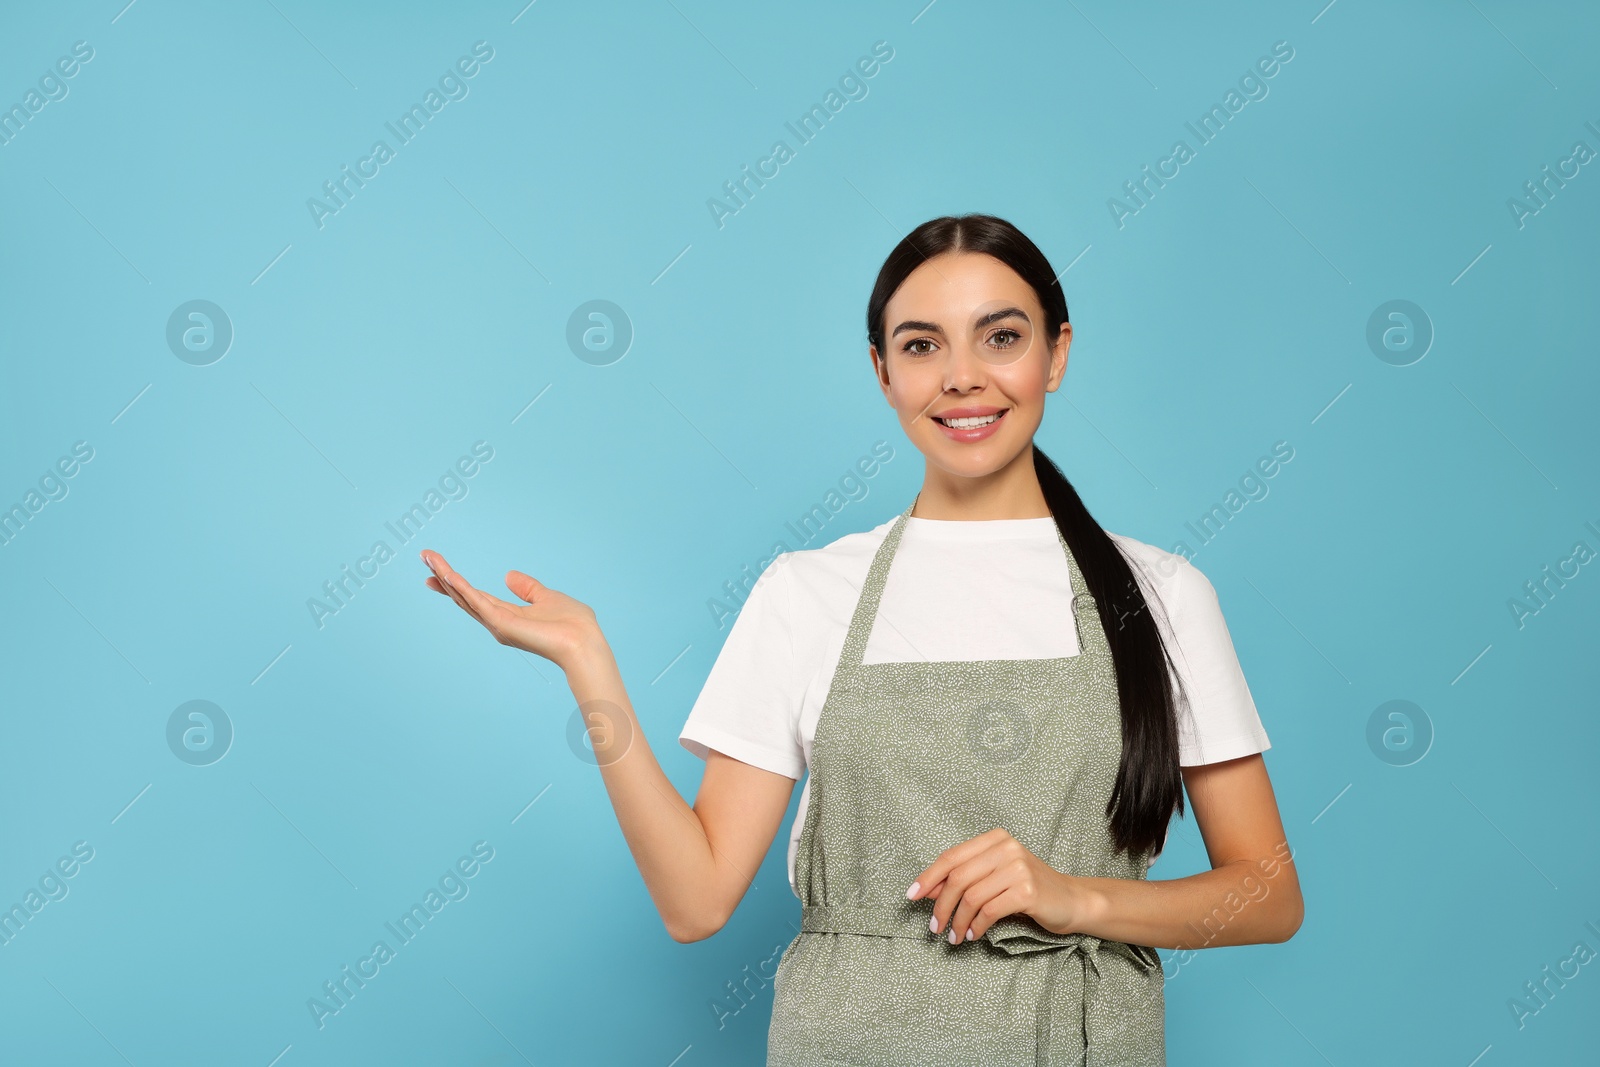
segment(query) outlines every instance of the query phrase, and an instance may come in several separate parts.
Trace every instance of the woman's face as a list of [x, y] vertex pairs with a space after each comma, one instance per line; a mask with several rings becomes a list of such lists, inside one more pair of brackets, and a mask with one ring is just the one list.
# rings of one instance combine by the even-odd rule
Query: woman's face
[[[982, 253], [950, 252], [933, 257], [914, 270], [888, 301], [883, 319], [884, 352], [870, 348], [879, 381], [908, 438], [931, 463], [956, 476], [979, 477], [999, 471], [1027, 450], [1043, 415], [1045, 394], [1055, 390], [1063, 377], [1072, 331], [1065, 323], [1053, 347], [1036, 294], [1022, 278], [998, 259]], [[974, 415], [985, 425], [948, 426], [947, 419]]]

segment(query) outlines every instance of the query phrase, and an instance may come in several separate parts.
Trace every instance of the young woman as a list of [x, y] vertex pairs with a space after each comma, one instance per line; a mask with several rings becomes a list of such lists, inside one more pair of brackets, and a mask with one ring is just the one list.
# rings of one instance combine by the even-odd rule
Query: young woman
[[[622, 829], [671, 937], [684, 942], [710, 937], [729, 919], [776, 835], [796, 781], [809, 771], [790, 845], [790, 880], [802, 902], [800, 932], [783, 952], [775, 977], [768, 1064], [1164, 1064], [1164, 978], [1156, 947], [1187, 949], [1288, 940], [1302, 922], [1302, 897], [1261, 752], [1269, 747], [1209, 581], [1184, 558], [1100, 528], [1060, 470], [1033, 444], [1046, 399], [1062, 383], [1072, 333], [1063, 292], [1044, 254], [1011, 224], [988, 215], [934, 218], [903, 238], [882, 267], [866, 311], [869, 352], [880, 389], [926, 464], [921, 490], [901, 513], [871, 530], [777, 556], [751, 590], [679, 738], [708, 764], [693, 808], [678, 795], [648, 748], [593, 610], [515, 570], [505, 580], [522, 605], [476, 590], [430, 550], [428, 586], [451, 597], [503, 642], [558, 664], [592, 727], [595, 754]], [[1210, 871], [1158, 882], [1146, 877], [1186, 788], [1211, 862]]]

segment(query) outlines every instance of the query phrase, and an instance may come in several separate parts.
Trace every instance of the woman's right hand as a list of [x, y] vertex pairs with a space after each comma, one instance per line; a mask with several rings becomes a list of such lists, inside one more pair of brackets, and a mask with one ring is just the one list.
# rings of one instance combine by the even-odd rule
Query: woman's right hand
[[579, 656], [604, 643], [594, 610], [573, 598], [546, 586], [525, 573], [514, 570], [507, 572], [505, 586], [527, 604], [513, 604], [473, 587], [436, 552], [423, 549], [421, 557], [434, 573], [424, 581], [427, 586], [449, 597], [490, 632], [499, 643], [540, 655], [567, 671]]

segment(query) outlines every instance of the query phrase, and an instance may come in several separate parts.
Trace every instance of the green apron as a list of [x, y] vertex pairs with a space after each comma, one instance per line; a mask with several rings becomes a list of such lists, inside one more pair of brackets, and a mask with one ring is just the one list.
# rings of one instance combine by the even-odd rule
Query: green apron
[[[889, 1067], [1051, 1065], [1155, 1067], [1165, 1066], [1163, 973], [1155, 949], [1075, 933], [1054, 934], [1023, 915], [1005, 916], [975, 941], [951, 945], [946, 933], [930, 933], [931, 900], [906, 900], [910, 881], [944, 850], [1001, 826], [1053, 868], [1080, 877], [1144, 879], [1150, 856], [1115, 852], [1105, 811], [1122, 755], [1121, 723], [1113, 661], [1094, 602], [1066, 543], [1080, 655], [1048, 659], [863, 663], [868, 637], [913, 501], [893, 524], [871, 563], [819, 721], [812, 748], [808, 807], [796, 854], [796, 889], [802, 901], [801, 931], [785, 949], [775, 975], [767, 1067], [837, 1064]], [[968, 592], [952, 574], [950, 609], [958, 612]]]

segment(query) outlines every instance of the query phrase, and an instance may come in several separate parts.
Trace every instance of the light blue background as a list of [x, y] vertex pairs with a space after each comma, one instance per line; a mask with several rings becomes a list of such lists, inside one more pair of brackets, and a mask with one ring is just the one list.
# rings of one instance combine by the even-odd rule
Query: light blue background
[[[760, 1063], [771, 1011], [770, 985], [740, 1008], [726, 990], [792, 938], [800, 907], [784, 879], [785, 826], [736, 916], [714, 939], [686, 946], [669, 940], [626, 848], [597, 771], [568, 748], [570, 694], [553, 664], [503, 647], [422, 583], [424, 545], [491, 590], [513, 566], [596, 607], [654, 750], [690, 799], [703, 769], [675, 737], [725, 636], [708, 605], [881, 439], [896, 455], [811, 546], [881, 523], [910, 501], [923, 467], [870, 378], [861, 317], [877, 268], [898, 239], [928, 217], [981, 210], [1015, 221], [1064, 273], [1077, 343], [1039, 436], [1106, 528], [1168, 548], [1187, 541], [1219, 596], [1273, 747], [1267, 757], [1305, 891], [1307, 920], [1290, 943], [1210, 950], [1168, 970], [1168, 1054], [1175, 1065], [1538, 1064], [1593, 1058], [1600, 969], [1589, 963], [1519, 1029], [1508, 1002], [1584, 943], [1600, 951], [1595, 637], [1600, 574], [1591, 562], [1520, 628], [1507, 603], [1581, 542], [1600, 550], [1593, 422], [1600, 170], [1590, 163], [1520, 228], [1506, 203], [1581, 140], [1600, 150], [1593, 7], [1507, 3], [1139, 5], [658, 3], [334, 6], [284, 0], [229, 4], [9, 5], [0, 17], [0, 104], [9, 107], [81, 39], [95, 55], [0, 152], [0, 314], [4, 360], [0, 505], [10, 507], [80, 439], [95, 455], [0, 553], [5, 613], [0, 904], [16, 903], [77, 840], [95, 855], [0, 952], [0, 1061], [102, 1064]], [[319, 1031], [306, 1005], [479, 840], [495, 850], [468, 887]], [[495, 56], [320, 230], [305, 204], [481, 39]], [[1295, 57], [1121, 229], [1106, 206], [1280, 40]], [[167, 748], [167, 717], [192, 698], [221, 705], [237, 733], [222, 761], [190, 767]], [[192, 367], [166, 346], [168, 316], [194, 298], [221, 305], [236, 333], [224, 359]], [[1368, 317], [1394, 298], [1420, 304], [1436, 334], [1424, 359], [1395, 367], [1367, 346]], [[623, 359], [597, 367], [567, 347], [568, 316], [593, 298], [616, 302], [636, 333]], [[1419, 704], [1435, 734], [1424, 759], [1393, 767], [1367, 746], [1368, 718], [1392, 698]], [[479, 440], [494, 458], [405, 546], [384, 531]], [[880, 40], [895, 54], [809, 145], [785, 130]], [[1295, 456], [1207, 545], [1186, 530], [1281, 439]], [[383, 537], [399, 553], [319, 630], [305, 602]], [[797, 155], [720, 228], [706, 202], [782, 137]], [[1189, 818], [1152, 874], [1169, 878], [1205, 869], [1205, 852]]]

